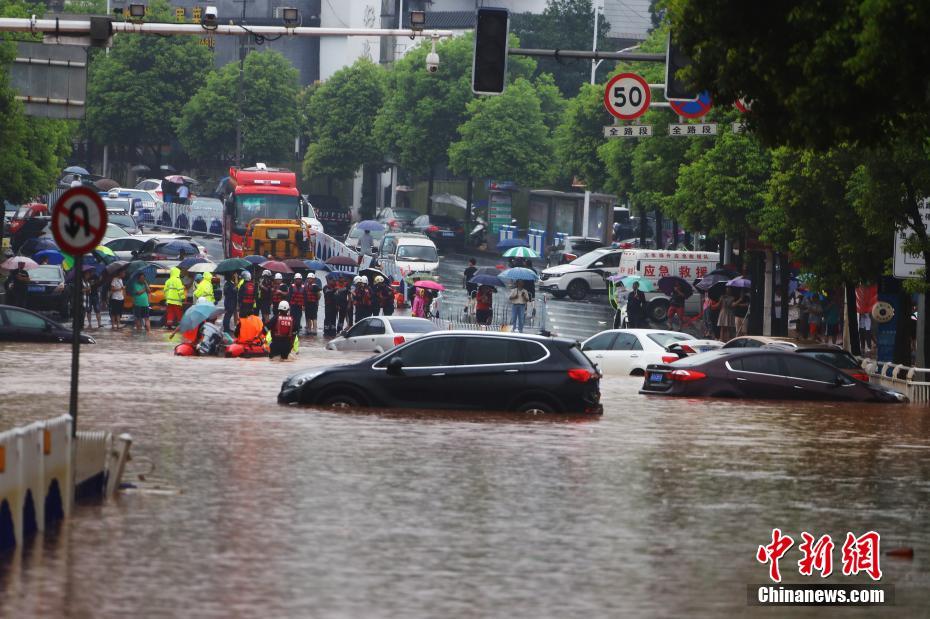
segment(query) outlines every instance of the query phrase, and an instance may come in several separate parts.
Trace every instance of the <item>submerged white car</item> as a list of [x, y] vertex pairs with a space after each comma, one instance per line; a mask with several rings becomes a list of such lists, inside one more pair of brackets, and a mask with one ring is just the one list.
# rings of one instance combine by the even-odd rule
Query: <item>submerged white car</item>
[[428, 333], [439, 329], [434, 323], [427, 319], [405, 316], [374, 316], [363, 319], [335, 338], [327, 344], [327, 349], [343, 351], [382, 352]]
[[675, 331], [644, 329], [615, 329], [603, 331], [589, 338], [582, 343], [581, 349], [605, 376], [643, 375], [647, 365], [665, 363], [676, 360], [678, 355], [667, 352], [667, 346], [675, 343], [696, 340], [692, 335]]

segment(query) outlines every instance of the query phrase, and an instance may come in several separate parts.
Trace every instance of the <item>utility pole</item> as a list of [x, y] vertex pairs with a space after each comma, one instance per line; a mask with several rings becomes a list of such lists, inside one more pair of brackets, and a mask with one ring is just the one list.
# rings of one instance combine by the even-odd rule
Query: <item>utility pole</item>
[[[590, 179], [585, 179], [585, 188], [582, 218], [582, 226], [581, 237], [588, 237], [591, 195], [590, 184]], [[592, 52], [596, 52], [597, 50], [599, 9], [598, 0], [595, 0], [593, 4], [594, 12]], [[591, 59], [590, 84], [594, 86], [596, 77], [596, 71], [598, 63], [595, 59]]]
[[[239, 64], [236, 122], [236, 152], [235, 159], [237, 168], [241, 168], [242, 138], [242, 108], [243, 88], [244, 62], [247, 50], [246, 46], [247, 34], [240, 35], [239, 58]], [[246, 0], [238, 0], [242, 2], [241, 26], [245, 26], [246, 10]]]

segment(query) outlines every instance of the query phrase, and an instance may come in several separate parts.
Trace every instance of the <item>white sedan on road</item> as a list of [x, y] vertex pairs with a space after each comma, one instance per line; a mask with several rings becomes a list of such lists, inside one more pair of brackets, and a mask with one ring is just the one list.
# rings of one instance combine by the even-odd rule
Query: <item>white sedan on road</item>
[[694, 336], [675, 331], [644, 329], [615, 329], [603, 331], [589, 338], [582, 343], [582, 350], [605, 376], [641, 375], [648, 364], [665, 362], [662, 357], [679, 357], [666, 351], [666, 347], [676, 342], [694, 340]]
[[427, 333], [438, 330], [437, 326], [431, 321], [421, 318], [402, 316], [377, 316], [367, 318], [360, 321], [329, 342], [326, 348], [330, 350], [374, 352], [380, 353], [402, 343], [409, 341]]

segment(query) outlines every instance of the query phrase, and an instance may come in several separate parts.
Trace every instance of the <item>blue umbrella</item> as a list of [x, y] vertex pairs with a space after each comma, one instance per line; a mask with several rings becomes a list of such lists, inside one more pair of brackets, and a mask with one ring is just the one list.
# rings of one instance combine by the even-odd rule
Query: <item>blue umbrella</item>
[[169, 252], [178, 252], [182, 251], [186, 252], [191, 251], [192, 243], [188, 241], [171, 241], [162, 247], [160, 251]]
[[374, 220], [363, 220], [356, 225], [356, 228], [363, 231], [377, 232], [384, 231], [385, 228], [383, 224]]
[[330, 271], [331, 267], [323, 262], [318, 260], [305, 260], [305, 265], [306, 263], [308, 269], [315, 271]]
[[198, 257], [194, 257], [190, 258], [186, 258], [177, 265], [179, 269], [184, 270], [188, 269], [192, 266], [196, 264], [204, 263], [209, 262], [207, 259]]
[[472, 284], [496, 287], [504, 287], [506, 284], [497, 276], [485, 274], [478, 274], [471, 278], [468, 283]]
[[727, 287], [742, 288], [747, 288], [751, 287], [751, 282], [749, 279], [742, 277], [737, 277], [727, 282]]
[[496, 247], [500, 250], [510, 249], [516, 247], [527, 247], [530, 245], [526, 239], [511, 238], [513, 239], [506, 239], [499, 241]]
[[339, 278], [352, 278], [356, 276], [356, 273], [345, 271], [332, 271], [326, 273], [325, 277], [328, 279]]
[[138, 275], [140, 271], [144, 273], [145, 278], [148, 283], [154, 283], [157, 273], [157, 269], [155, 265], [151, 263], [142, 261], [132, 261], [126, 267], [126, 271], [124, 279], [126, 282], [133, 281]]
[[179, 330], [182, 332], [188, 331], [197, 327], [204, 322], [212, 317], [222, 314], [224, 310], [222, 306], [217, 306], [211, 303], [199, 303], [190, 307], [183, 315], [179, 325]]
[[44, 250], [60, 250], [53, 240], [54, 239], [43, 237], [26, 239], [19, 250], [24, 255], [31, 255]]
[[61, 264], [64, 258], [61, 252], [56, 249], [44, 249], [33, 254], [33, 258], [36, 262], [40, 262], [44, 259], [47, 260], [47, 264], [53, 265], [57, 265]]
[[266, 257], [255, 255], [244, 256], [244, 260], [248, 261], [254, 265], [258, 265], [264, 262], [268, 261], [268, 258]]
[[537, 274], [530, 269], [519, 267], [513, 267], [515, 268], [507, 269], [499, 274], [499, 278], [517, 281], [537, 281], [539, 278]]

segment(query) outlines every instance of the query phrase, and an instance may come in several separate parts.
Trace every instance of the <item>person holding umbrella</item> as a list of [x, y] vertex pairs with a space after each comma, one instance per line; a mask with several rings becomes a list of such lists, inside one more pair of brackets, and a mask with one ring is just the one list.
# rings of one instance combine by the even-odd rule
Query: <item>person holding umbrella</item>
[[[685, 301], [688, 295], [680, 282], [675, 282], [671, 293], [668, 314], [668, 323], [670, 328], [678, 330], [685, 318], [684, 309]], [[677, 317], [677, 322], [674, 321]]]
[[734, 293], [732, 287], [727, 286], [724, 293], [719, 300], [719, 312], [717, 324], [720, 332], [720, 337], [721, 341], [726, 342], [733, 338], [736, 324], [733, 312], [733, 305], [735, 301]]
[[26, 307], [26, 303], [30, 278], [26, 269], [26, 264], [25, 260], [21, 260], [16, 263], [17, 267], [11, 271], [5, 283], [6, 290], [9, 296], [9, 304], [15, 306], [22, 307]]
[[631, 328], [644, 328], [646, 321], [646, 310], [647, 304], [645, 295], [640, 289], [640, 285], [638, 281], [634, 281], [632, 285], [632, 289], [627, 297], [627, 308], [626, 306], [628, 321]]
[[517, 280], [514, 287], [508, 296], [511, 303], [511, 331], [522, 333], [524, 326], [526, 311], [526, 307], [530, 300], [530, 295], [524, 288], [524, 284], [523, 280]]
[[134, 330], [138, 331], [144, 327], [146, 333], [151, 332], [150, 311], [150, 289], [145, 276], [145, 269], [140, 269], [135, 275], [129, 291], [133, 298]]
[[111, 329], [118, 330], [122, 328], [121, 319], [124, 303], [124, 291], [125, 287], [121, 276], [126, 272], [122, 269], [115, 273], [110, 283], [109, 312], [111, 323]]
[[475, 309], [475, 313], [476, 323], [486, 328], [490, 325], [492, 316], [492, 309], [493, 295], [495, 290], [492, 286], [486, 285], [479, 285], [475, 298], [476, 302]]

